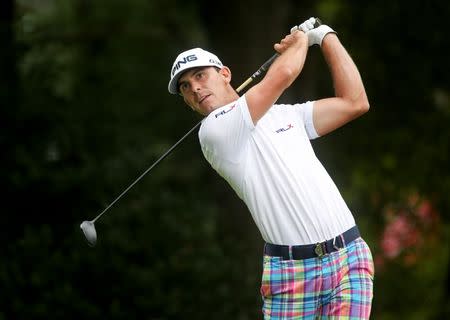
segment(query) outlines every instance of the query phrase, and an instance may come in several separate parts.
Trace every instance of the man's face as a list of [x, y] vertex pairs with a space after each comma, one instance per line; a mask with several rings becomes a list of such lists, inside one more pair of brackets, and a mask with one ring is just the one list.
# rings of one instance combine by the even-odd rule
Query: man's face
[[227, 90], [231, 77], [229, 69], [225, 67], [218, 69], [214, 67], [198, 67], [187, 71], [182, 75], [178, 81], [178, 85], [179, 91], [183, 97], [186, 104], [188, 104], [192, 109], [205, 116], [217, 108], [226, 104], [225, 101]]

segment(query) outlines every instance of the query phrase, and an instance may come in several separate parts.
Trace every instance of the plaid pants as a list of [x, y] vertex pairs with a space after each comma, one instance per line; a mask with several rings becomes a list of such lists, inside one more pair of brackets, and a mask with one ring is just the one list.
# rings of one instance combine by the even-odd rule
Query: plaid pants
[[364, 239], [358, 238], [339, 251], [321, 257], [299, 260], [283, 260], [283, 258], [264, 255], [261, 293], [263, 300], [263, 309], [264, 319], [292, 319], [327, 319], [344, 320], [369, 319], [373, 294], [373, 287], [374, 267], [371, 252]]

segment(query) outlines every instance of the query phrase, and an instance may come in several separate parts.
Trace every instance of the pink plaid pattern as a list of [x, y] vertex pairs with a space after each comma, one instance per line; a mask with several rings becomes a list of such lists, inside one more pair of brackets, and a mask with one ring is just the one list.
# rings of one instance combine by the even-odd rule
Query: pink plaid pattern
[[364, 239], [358, 238], [345, 248], [322, 257], [300, 260], [284, 260], [279, 257], [264, 256], [264, 266], [262, 278], [261, 293], [263, 300], [263, 309], [264, 319], [311, 319], [350, 320], [369, 319], [373, 294], [374, 265], [370, 250]]

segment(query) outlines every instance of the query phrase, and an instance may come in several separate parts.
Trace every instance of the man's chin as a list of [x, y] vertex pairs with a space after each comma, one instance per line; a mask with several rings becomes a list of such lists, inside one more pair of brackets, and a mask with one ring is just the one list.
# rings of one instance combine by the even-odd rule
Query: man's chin
[[218, 108], [220, 107], [216, 105], [213, 106], [202, 106], [201, 109], [202, 112], [201, 113], [206, 116], [210, 114], [210, 113], [214, 111]]

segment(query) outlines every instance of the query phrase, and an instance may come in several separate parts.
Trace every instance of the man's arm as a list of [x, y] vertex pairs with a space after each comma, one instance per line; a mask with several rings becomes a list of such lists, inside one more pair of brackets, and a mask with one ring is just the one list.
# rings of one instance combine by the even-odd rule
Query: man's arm
[[322, 40], [321, 47], [324, 57], [329, 67], [334, 85], [335, 97], [318, 100], [314, 103], [313, 116], [313, 120], [316, 131], [321, 136], [326, 134], [342, 126], [352, 120], [360, 116], [369, 110], [369, 103], [359, 71], [348, 53], [340, 42], [335, 33], [328, 33]]
[[273, 63], [263, 79], [249, 90], [245, 95], [250, 114], [254, 124], [259, 120], [278, 99], [281, 95], [292, 83], [298, 76], [303, 68], [307, 53], [308, 47], [308, 38], [303, 31], [295, 30], [278, 43], [273, 46], [280, 55]]

